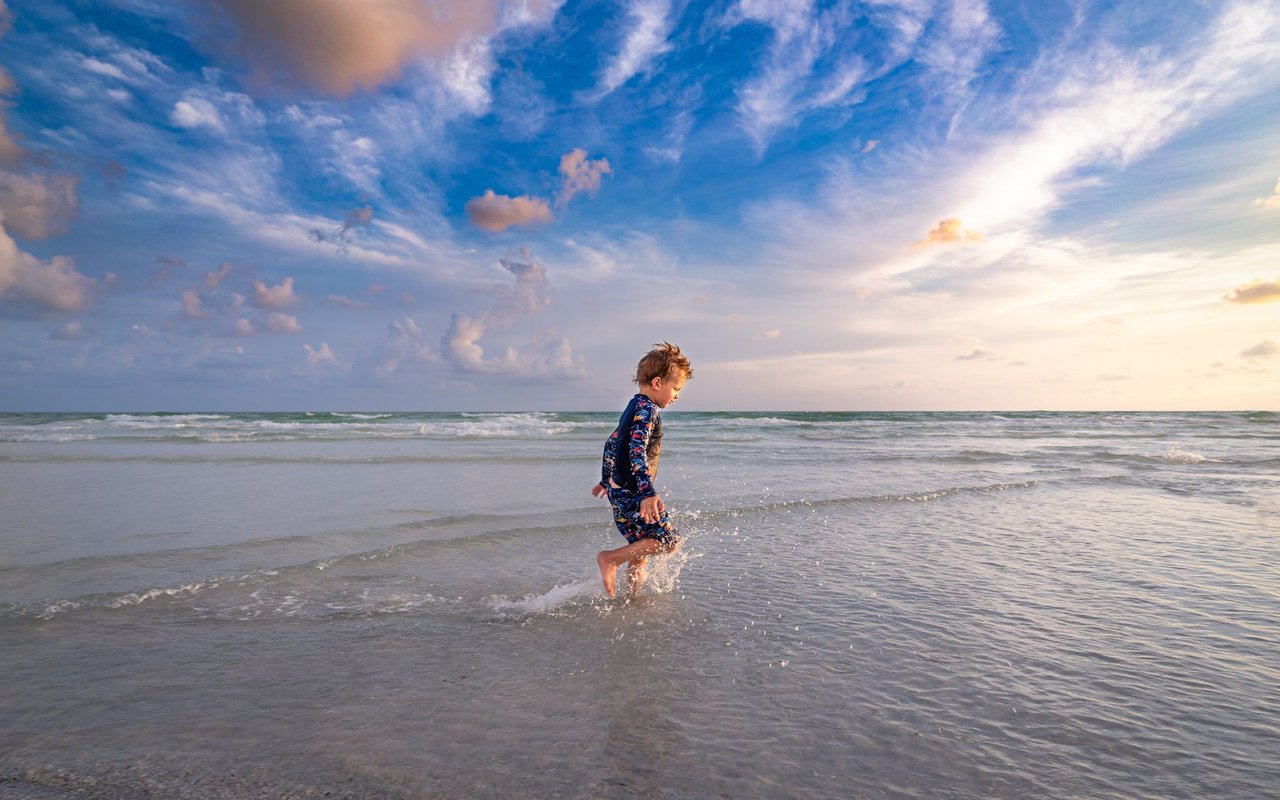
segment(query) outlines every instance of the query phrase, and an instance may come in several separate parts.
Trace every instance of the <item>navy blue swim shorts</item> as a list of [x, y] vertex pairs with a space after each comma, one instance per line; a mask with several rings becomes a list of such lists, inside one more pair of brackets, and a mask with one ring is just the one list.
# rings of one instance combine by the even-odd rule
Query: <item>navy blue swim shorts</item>
[[643, 520], [640, 511], [642, 499], [630, 491], [609, 487], [608, 496], [612, 507], [615, 522], [621, 534], [631, 543], [644, 539], [656, 539], [669, 549], [680, 542], [679, 532], [670, 521], [668, 514], [664, 510], [656, 523], [648, 523]]

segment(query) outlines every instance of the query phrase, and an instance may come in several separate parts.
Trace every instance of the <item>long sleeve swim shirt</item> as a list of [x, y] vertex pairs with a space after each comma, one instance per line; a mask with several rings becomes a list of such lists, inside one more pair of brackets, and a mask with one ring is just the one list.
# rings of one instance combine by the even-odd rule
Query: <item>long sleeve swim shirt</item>
[[662, 426], [659, 408], [644, 394], [635, 394], [621, 416], [617, 427], [605, 443], [602, 462], [602, 485], [608, 487], [612, 484], [632, 492], [639, 497], [644, 498], [656, 495], [653, 485], [661, 455]]

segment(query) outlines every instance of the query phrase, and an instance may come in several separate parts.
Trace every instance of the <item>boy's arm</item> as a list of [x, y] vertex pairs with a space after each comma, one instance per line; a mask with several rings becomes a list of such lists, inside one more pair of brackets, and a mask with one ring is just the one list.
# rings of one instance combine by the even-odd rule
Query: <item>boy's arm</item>
[[652, 479], [647, 460], [648, 442], [654, 426], [656, 411], [652, 403], [641, 403], [636, 406], [635, 414], [629, 428], [628, 453], [636, 486], [636, 495], [643, 499], [656, 497], [657, 493], [652, 486]]
[[[603, 490], [609, 486], [614, 471], [616, 454], [616, 445], [621, 433], [616, 429], [606, 441], [603, 452], [602, 461], [601, 479], [598, 485]], [[598, 497], [602, 496], [602, 492], [596, 492], [593, 487], [593, 494]]]

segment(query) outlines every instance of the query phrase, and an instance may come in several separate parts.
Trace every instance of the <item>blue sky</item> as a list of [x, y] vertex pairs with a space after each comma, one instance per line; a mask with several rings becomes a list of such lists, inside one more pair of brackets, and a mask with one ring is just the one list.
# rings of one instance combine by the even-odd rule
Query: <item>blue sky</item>
[[634, 362], [656, 340], [682, 344], [697, 370], [679, 405], [700, 409], [1275, 409], [1280, 380], [1280, 2], [984, 2], [980, 0], [505, 2], [501, 0], [115, 0], [0, 0], [0, 410], [248, 409], [599, 410], [624, 403]]

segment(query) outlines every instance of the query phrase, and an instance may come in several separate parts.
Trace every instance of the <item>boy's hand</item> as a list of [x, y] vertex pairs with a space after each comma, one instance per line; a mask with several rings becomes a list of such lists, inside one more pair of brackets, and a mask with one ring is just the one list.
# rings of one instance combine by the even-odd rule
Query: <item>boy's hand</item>
[[665, 510], [665, 504], [659, 496], [655, 495], [646, 498], [641, 502], [640, 509], [640, 514], [643, 521], [650, 524], [657, 523], [661, 515]]
[[597, 498], [604, 498], [607, 494], [607, 489], [600, 483], [598, 483], [591, 488], [592, 495]]

